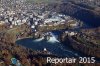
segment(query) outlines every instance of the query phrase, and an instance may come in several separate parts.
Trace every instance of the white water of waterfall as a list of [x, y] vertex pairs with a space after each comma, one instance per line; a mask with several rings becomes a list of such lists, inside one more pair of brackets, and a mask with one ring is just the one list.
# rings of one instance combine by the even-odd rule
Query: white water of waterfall
[[51, 36], [49, 40], [47, 41], [51, 43], [59, 42], [57, 39], [57, 38], [54, 34], [50, 32]]
[[43, 37], [33, 40], [37, 42], [44, 40], [43, 39], [45, 38]]
[[[59, 42], [57, 39], [57, 36], [56, 36], [51, 32], [49, 32], [50, 34], [51, 35], [49, 40], [46, 41], [52, 43]], [[42, 37], [34, 40], [35, 42], [39, 42], [45, 39], [43, 38], [45, 37]]]

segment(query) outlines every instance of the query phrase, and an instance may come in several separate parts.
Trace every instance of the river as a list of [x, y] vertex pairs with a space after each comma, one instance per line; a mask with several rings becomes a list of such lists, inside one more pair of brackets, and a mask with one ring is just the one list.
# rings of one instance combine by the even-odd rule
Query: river
[[71, 49], [69, 46], [65, 47], [62, 43], [57, 40], [57, 34], [60, 34], [60, 31], [53, 31], [52, 33], [51, 31], [52, 37], [51, 36], [49, 40], [44, 40], [44, 38], [43, 37], [38, 39], [28, 38], [23, 39], [16, 41], [16, 43], [26, 47], [29, 48], [30, 48], [36, 51], [43, 51], [45, 47], [50, 53], [51, 53], [61, 57], [75, 57], [84, 56], [82, 54], [77, 51]]

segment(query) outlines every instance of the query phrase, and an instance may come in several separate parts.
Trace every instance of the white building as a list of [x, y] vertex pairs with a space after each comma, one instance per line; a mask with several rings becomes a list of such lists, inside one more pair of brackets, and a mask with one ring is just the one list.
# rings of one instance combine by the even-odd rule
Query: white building
[[66, 21], [59, 17], [53, 17], [49, 19], [47, 19], [43, 22], [45, 23], [56, 22], [62, 22]]
[[76, 32], [69, 32], [68, 34], [69, 36], [73, 36], [77, 34]]
[[13, 25], [10, 25], [10, 28], [13, 28]]
[[10, 16], [9, 21], [12, 21], [14, 19], [11, 17]]
[[80, 24], [77, 22], [70, 24], [71, 27], [76, 27]]
[[33, 18], [33, 15], [29, 15], [30, 18]]
[[27, 22], [27, 19], [23, 19], [22, 21], [22, 25], [23, 24]]
[[21, 25], [21, 23], [22, 25], [21, 20], [17, 20], [17, 25]]
[[34, 25], [38, 25], [38, 24], [37, 20], [34, 24]]
[[30, 27], [33, 29], [36, 27], [33, 25]]
[[5, 19], [5, 23], [8, 23], [8, 19]]
[[70, 36], [73, 36], [77, 34], [76, 32], [70, 31], [66, 31], [64, 32]]
[[70, 32], [66, 31], [64, 32], [67, 34]]

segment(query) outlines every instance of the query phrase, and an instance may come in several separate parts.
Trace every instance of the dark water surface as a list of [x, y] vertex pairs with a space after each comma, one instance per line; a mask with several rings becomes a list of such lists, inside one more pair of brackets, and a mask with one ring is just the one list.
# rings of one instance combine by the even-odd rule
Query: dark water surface
[[[47, 41], [42, 38], [37, 39], [29, 38], [24, 38], [26, 39], [17, 40], [16, 43], [20, 45], [24, 46], [28, 48], [30, 48], [36, 51], [43, 51], [45, 47], [50, 53], [51, 53], [58, 56], [63, 57], [91, 57], [89, 56], [88, 56], [82, 53], [77, 51], [78, 50], [75, 50], [71, 47], [70, 47], [68, 42], [65, 47], [64, 44], [63, 44], [56, 39], [58, 38], [51, 38], [51, 39]], [[63, 31], [52, 31], [54, 37], [55, 37], [60, 34], [64, 31], [66, 30], [61, 30]], [[97, 61], [100, 62], [100, 59], [96, 58]]]
[[63, 43], [58, 42], [54, 41], [56, 42], [50, 42], [43, 40], [41, 40], [37, 41], [39, 40], [34, 40], [31, 38], [27, 38], [25, 39], [24, 39], [16, 41], [16, 43], [26, 47], [29, 48], [30, 48], [37, 51], [43, 51], [44, 47], [45, 48], [50, 52], [53, 54], [64, 57], [64, 56], [67, 57], [65, 56], [69, 57], [73, 57], [80, 56], [75, 52], [77, 51], [71, 51], [69, 47], [65, 47], [61, 44]]

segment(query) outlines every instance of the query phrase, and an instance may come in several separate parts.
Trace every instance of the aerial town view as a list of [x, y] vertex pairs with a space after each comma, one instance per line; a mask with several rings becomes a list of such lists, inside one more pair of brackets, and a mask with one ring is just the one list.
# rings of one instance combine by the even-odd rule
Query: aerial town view
[[100, 19], [100, 0], [0, 0], [0, 66], [100, 66]]

